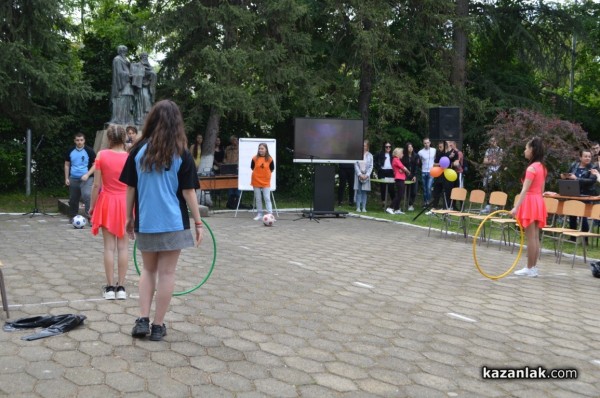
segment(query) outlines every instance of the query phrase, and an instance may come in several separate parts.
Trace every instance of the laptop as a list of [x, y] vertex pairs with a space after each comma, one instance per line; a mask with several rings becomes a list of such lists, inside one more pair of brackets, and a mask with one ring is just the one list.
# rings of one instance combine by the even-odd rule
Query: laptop
[[238, 175], [238, 164], [222, 164], [220, 167], [220, 174], [223, 175]]
[[559, 179], [558, 182], [559, 191], [559, 195], [564, 196], [569, 196], [573, 197], [582, 196], [590, 196], [588, 195], [582, 195], [581, 193], [580, 180], [569, 180]]

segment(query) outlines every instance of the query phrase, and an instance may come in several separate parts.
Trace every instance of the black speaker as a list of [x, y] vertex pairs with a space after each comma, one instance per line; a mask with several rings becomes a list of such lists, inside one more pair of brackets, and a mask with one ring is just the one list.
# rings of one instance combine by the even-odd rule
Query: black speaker
[[433, 141], [440, 140], [461, 141], [460, 111], [460, 107], [437, 107], [435, 108], [430, 108], [429, 113], [429, 138]]
[[315, 174], [314, 199], [314, 212], [331, 212], [334, 210], [335, 196], [335, 166], [331, 165], [316, 165], [314, 170]]

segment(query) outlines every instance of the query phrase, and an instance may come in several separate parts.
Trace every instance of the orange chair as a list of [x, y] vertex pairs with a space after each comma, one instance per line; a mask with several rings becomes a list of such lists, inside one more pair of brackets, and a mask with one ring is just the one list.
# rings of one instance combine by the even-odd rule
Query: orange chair
[[[445, 224], [445, 219], [448, 214], [452, 213], [463, 212], [465, 203], [467, 196], [467, 190], [463, 188], [456, 187], [451, 190], [449, 209], [438, 209], [440, 210], [432, 209], [429, 214], [430, 220], [428, 234], [429, 237], [434, 217], [438, 217], [442, 220], [442, 225], [440, 229], [441, 234], [443, 234], [443, 228]], [[461, 202], [460, 210], [457, 211], [452, 209], [455, 202]]]
[[[457, 223], [457, 232], [463, 232], [462, 233], [466, 241], [468, 235], [467, 222], [467, 218], [472, 215], [480, 215], [485, 201], [485, 191], [478, 189], [476, 189], [469, 192], [468, 207], [464, 212], [454, 212], [448, 213], [445, 219], [445, 224], [446, 234], [448, 234], [451, 223]], [[458, 239], [458, 233], [457, 233], [456, 238]]]
[[[506, 205], [508, 199], [508, 195], [504, 192], [500, 191], [493, 191], [490, 195], [489, 201], [489, 205], [497, 207], [499, 209], [504, 209]], [[488, 216], [484, 215], [469, 215], [468, 218], [468, 223], [467, 228], [469, 228], [471, 220], [481, 222]], [[485, 225], [479, 240], [485, 240], [487, 235], [486, 236], [486, 232]]]
[[[559, 238], [558, 247], [559, 252], [558, 255], [558, 263], [561, 262], [563, 251], [563, 243], [573, 243], [575, 246], [572, 261], [572, 269], [574, 264], [578, 246], [581, 240], [583, 251], [584, 263], [587, 263], [587, 245], [586, 238], [596, 238], [600, 237], [600, 234], [591, 232], [581, 231], [581, 223], [578, 231], [567, 230], [562, 232]], [[563, 213], [566, 215], [580, 217], [585, 217], [585, 203], [578, 201], [567, 201], [563, 206]], [[595, 204], [592, 208], [590, 219], [593, 220], [600, 220], [600, 204]], [[567, 213], [566, 207], [568, 202], [578, 202], [582, 204], [576, 206], [569, 204], [573, 209], [569, 208], [570, 214]], [[566, 239], [567, 237], [576, 239], [573, 242]]]

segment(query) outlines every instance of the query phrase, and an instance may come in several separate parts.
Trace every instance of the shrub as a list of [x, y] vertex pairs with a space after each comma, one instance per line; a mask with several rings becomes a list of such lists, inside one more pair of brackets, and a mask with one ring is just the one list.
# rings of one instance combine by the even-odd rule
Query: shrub
[[[500, 170], [497, 175], [500, 185], [511, 197], [519, 192], [527, 163], [523, 154], [526, 143], [535, 136], [541, 137], [544, 143], [545, 153], [545, 163], [548, 170], [548, 176], [546, 182], [546, 190], [556, 190], [559, 174], [565, 171], [569, 164], [578, 159], [578, 150], [585, 148], [589, 148], [590, 144], [587, 134], [578, 124], [545, 115], [527, 109], [516, 109], [509, 111], [504, 111], [499, 113], [487, 134], [487, 138], [496, 137], [498, 144], [503, 150], [503, 156]], [[486, 168], [482, 165], [479, 165], [480, 171]]]

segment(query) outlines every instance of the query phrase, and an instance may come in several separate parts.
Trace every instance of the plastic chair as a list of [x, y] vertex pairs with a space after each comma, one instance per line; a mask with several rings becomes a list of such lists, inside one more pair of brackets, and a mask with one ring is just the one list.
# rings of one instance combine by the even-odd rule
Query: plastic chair
[[[578, 246], [581, 240], [583, 251], [584, 263], [587, 263], [587, 246], [586, 239], [589, 238], [600, 237], [600, 234], [591, 232], [581, 231], [582, 226], [580, 222], [580, 226], [578, 231], [574, 231], [570, 230], [562, 232], [559, 238], [558, 247], [559, 252], [558, 255], [558, 263], [561, 262], [563, 251], [563, 243], [573, 243], [575, 246], [572, 261], [572, 267], [573, 269]], [[567, 201], [563, 206], [563, 213], [570, 216], [585, 217], [585, 203], [580, 201]], [[596, 204], [592, 208], [590, 219], [595, 220], [600, 219], [600, 204]], [[568, 210], [572, 213], [567, 213], [566, 207], [568, 202], [579, 202], [576, 204], [570, 203]], [[574, 242], [565, 239], [566, 237], [575, 238]], [[573, 210], [571, 212], [571, 206]]]
[[[565, 230], [564, 224], [564, 220], [559, 226], [557, 214], [559, 204], [559, 200], [555, 198], [545, 197], [544, 196], [544, 200], [549, 218], [547, 222], [547, 226], [542, 228], [541, 240], [540, 247], [544, 248], [543, 247], [544, 240], [546, 237], [553, 240], [554, 250], [555, 256], [558, 256], [557, 245], [560, 234]], [[542, 252], [540, 249], [540, 257]]]
[[[485, 201], [485, 191], [478, 189], [476, 189], [469, 192], [468, 207], [465, 212], [448, 213], [444, 221], [446, 232], [447, 235], [452, 222], [457, 224], [457, 232], [462, 231], [465, 241], [468, 236], [467, 221], [467, 217], [480, 214], [483, 208]], [[458, 233], [456, 237], [458, 240]]]
[[[438, 209], [440, 210], [433, 209], [429, 212], [430, 220], [428, 234], [429, 237], [434, 217], [439, 217], [442, 221], [442, 225], [440, 228], [440, 233], [443, 234], [443, 229], [447, 215], [451, 213], [463, 212], [465, 203], [467, 196], [467, 190], [463, 188], [456, 187], [451, 190], [449, 209]], [[453, 210], [453, 203], [460, 200], [461, 204], [460, 210]]]
[[[516, 241], [517, 231], [517, 227], [516, 220], [512, 217], [504, 213], [499, 217], [495, 217], [490, 219], [489, 230], [490, 238], [491, 238], [493, 229], [499, 230], [499, 242], [500, 240], [499, 251], [502, 247], [502, 242], [505, 245], [509, 244], [512, 246], [511, 253], [514, 251]], [[520, 194], [517, 194], [514, 199], [513, 203], [517, 203], [520, 198]], [[511, 242], [511, 232], [515, 238]], [[491, 239], [488, 239], [487, 243], [488, 247]]]
[[[489, 205], [497, 207], [499, 209], [504, 209], [506, 205], [508, 199], [508, 195], [504, 192], [500, 191], [493, 191], [490, 195], [489, 201]], [[468, 222], [467, 228], [469, 228], [471, 220], [482, 222], [488, 215], [470, 215], [467, 220]], [[480, 237], [480, 241], [482, 240], [486, 240], [487, 232], [484, 225], [483, 233]]]

